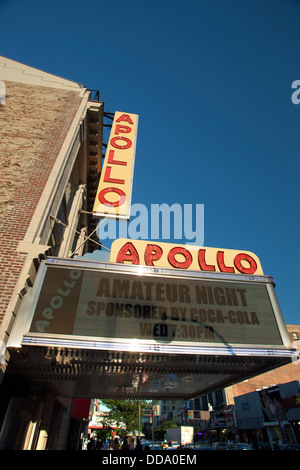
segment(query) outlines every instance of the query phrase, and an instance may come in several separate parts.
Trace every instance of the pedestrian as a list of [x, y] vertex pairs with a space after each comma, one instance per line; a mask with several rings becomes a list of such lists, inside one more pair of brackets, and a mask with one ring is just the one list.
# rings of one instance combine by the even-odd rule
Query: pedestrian
[[107, 440], [105, 439], [103, 439], [102, 444], [101, 450], [108, 450], [108, 445], [109, 447]]
[[119, 450], [120, 448], [120, 446], [118, 438], [115, 438], [113, 442], [113, 450]]
[[102, 448], [102, 439], [101, 441], [97, 440], [95, 446], [95, 450], [101, 450]]
[[121, 449], [125, 451], [130, 450], [130, 449], [127, 438], [125, 438], [122, 444], [122, 445]]
[[129, 442], [129, 446], [130, 450], [133, 449], [134, 449], [134, 438], [132, 437]]
[[139, 438], [137, 438], [137, 443], [135, 449], [136, 450], [141, 451], [139, 450], [143, 450], [143, 446], [142, 445]]
[[87, 450], [95, 450], [95, 442], [93, 437], [92, 437], [87, 445]]

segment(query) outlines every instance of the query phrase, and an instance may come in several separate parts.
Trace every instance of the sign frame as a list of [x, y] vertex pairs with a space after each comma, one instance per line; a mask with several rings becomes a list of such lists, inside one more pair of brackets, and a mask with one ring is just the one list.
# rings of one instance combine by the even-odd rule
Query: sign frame
[[[264, 275], [260, 261], [257, 255], [248, 251], [190, 245], [186, 245], [145, 240], [125, 239], [121, 238], [113, 241], [111, 247], [110, 262], [120, 264], [120, 263], [152, 266], [185, 271], [199, 271], [203, 273], [209, 272], [234, 274], [255, 275]], [[177, 257], [178, 256], [182, 258], [181, 262]], [[245, 262], [248, 267], [242, 264]]]
[[123, 220], [129, 220], [130, 216], [132, 189], [138, 124], [139, 116], [135, 114], [116, 111], [115, 114], [107, 147], [104, 162], [101, 171], [99, 182], [92, 212], [93, 216]]
[[[33, 288], [23, 300], [12, 331], [7, 346], [16, 348], [26, 345], [48, 346], [117, 351], [144, 352], [159, 354], [223, 355], [291, 357], [296, 354], [292, 347], [280, 307], [274, 289], [274, 279], [268, 276], [252, 276], [221, 273], [205, 273], [180, 271], [172, 269], [158, 268], [146, 266], [126, 265], [102, 262], [51, 257], [42, 262]], [[221, 343], [184, 343], [180, 341], [174, 341], [167, 343], [154, 340], [114, 338], [30, 332], [30, 327], [48, 266], [54, 266], [97, 271], [102, 270], [106, 273], [123, 273], [138, 276], [156, 276], [171, 279], [221, 280], [241, 282], [258, 283], [266, 286], [279, 333], [282, 341], [282, 345], [237, 344], [225, 346]]]

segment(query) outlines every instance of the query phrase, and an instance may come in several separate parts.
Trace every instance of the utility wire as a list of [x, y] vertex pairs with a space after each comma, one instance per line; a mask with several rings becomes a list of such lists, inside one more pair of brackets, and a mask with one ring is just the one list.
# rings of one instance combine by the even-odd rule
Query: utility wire
[[[107, 249], [105, 250], [112, 251], [107, 247], [106, 247], [102, 244], [94, 240], [90, 240], [90, 238], [96, 231], [106, 219], [105, 217], [97, 226], [95, 230], [87, 237], [84, 234], [84, 239], [83, 243], [72, 252], [70, 256], [71, 257], [75, 254], [84, 243], [89, 240], [101, 247]], [[71, 227], [70, 227], [54, 216], [50, 214], [51, 220], [52, 218], [55, 222], [60, 224], [79, 235], [79, 236], [83, 235], [79, 232]]]
[[[94, 231], [87, 237], [85, 237], [85, 239], [82, 244], [73, 251], [70, 256], [71, 258], [80, 248], [80, 247], [84, 245], [87, 240], [90, 240], [90, 238], [96, 231], [101, 225], [102, 223], [106, 221], [106, 218], [103, 219], [103, 220], [98, 223]], [[90, 241], [94, 242], [100, 245], [101, 247], [100, 243], [96, 242], [93, 240]], [[107, 247], [106, 249], [108, 249], [110, 251]]]

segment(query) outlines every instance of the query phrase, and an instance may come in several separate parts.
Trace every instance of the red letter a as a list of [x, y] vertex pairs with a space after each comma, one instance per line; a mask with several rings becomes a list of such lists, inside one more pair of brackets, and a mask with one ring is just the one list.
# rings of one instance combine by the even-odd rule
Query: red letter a
[[116, 121], [116, 122], [120, 122], [124, 121], [130, 124], [133, 124], [133, 122], [131, 118], [128, 114], [122, 114]]
[[120, 250], [117, 256], [116, 262], [119, 263], [124, 263], [124, 261], [126, 261], [139, 265], [139, 256], [137, 251], [131, 242], [127, 242]]

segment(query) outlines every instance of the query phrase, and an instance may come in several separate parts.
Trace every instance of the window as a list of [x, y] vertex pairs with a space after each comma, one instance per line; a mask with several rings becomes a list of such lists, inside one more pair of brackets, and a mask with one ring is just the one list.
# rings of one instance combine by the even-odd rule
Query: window
[[5, 105], [6, 103], [6, 86], [4, 81], [0, 80], [0, 105]]
[[49, 243], [52, 248], [53, 255], [57, 257], [63, 238], [64, 233], [66, 227], [64, 226], [68, 224], [68, 217], [67, 213], [66, 200], [65, 196], [64, 196], [58, 213], [56, 218], [62, 222], [62, 224], [55, 222], [53, 228]]

